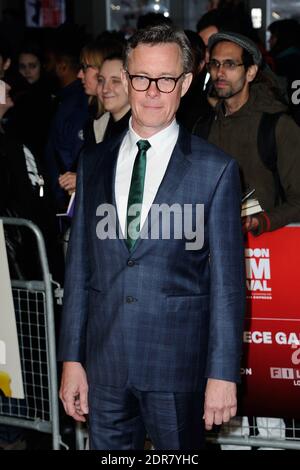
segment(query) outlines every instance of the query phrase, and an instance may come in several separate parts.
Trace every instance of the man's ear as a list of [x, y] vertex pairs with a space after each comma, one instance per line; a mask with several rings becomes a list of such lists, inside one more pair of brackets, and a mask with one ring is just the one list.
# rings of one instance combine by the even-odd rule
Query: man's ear
[[182, 85], [181, 93], [181, 97], [183, 97], [185, 95], [189, 88], [191, 84], [193, 78], [193, 74], [190, 72], [186, 74], [185, 75]]
[[257, 74], [258, 70], [258, 66], [256, 65], [251, 65], [248, 69], [246, 75], [248, 83], [252, 82], [255, 78]]
[[126, 71], [123, 68], [121, 71], [121, 80], [125, 89], [126, 94], [128, 95], [128, 79]]

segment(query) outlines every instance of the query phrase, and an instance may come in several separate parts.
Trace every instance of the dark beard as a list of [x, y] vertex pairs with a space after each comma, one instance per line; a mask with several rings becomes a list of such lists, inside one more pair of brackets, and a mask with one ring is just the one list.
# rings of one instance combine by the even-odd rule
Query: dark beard
[[227, 99], [232, 97], [236, 95], [242, 91], [243, 87], [243, 85], [237, 90], [233, 91], [231, 87], [228, 89], [227, 90], [225, 89], [218, 90], [215, 86], [215, 84], [216, 82], [213, 83], [214, 89], [214, 90], [218, 98], [223, 99]]

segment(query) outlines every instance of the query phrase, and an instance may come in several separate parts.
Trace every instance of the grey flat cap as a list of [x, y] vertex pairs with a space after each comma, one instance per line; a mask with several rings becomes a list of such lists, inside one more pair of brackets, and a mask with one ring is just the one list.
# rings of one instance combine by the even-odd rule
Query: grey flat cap
[[260, 65], [262, 60], [262, 55], [259, 49], [255, 43], [250, 39], [240, 34], [231, 32], [221, 32], [213, 35], [209, 38], [208, 47], [209, 53], [215, 44], [221, 41], [227, 41], [232, 42], [238, 45], [249, 52], [253, 56], [253, 60], [256, 65]]

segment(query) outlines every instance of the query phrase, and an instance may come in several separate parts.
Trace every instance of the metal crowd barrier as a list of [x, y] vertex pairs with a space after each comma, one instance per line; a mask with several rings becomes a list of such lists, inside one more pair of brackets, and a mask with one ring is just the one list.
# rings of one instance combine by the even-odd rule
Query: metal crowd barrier
[[[234, 417], [228, 424], [224, 424], [217, 433], [213, 431], [206, 433], [206, 442], [210, 444], [220, 445], [221, 450], [282, 450], [300, 450], [300, 421], [293, 420], [285, 420], [281, 418], [253, 417], [251, 418], [245, 417]], [[81, 423], [77, 423], [76, 430], [76, 450], [88, 450], [88, 438], [86, 426]], [[150, 449], [155, 450], [150, 442]]]
[[36, 239], [43, 280], [39, 281], [11, 281], [15, 312], [24, 389], [24, 399], [7, 398], [0, 396], [0, 423], [52, 434], [52, 446], [54, 450], [59, 450], [61, 446], [66, 447], [61, 440], [59, 422], [58, 392], [56, 359], [55, 332], [53, 304], [52, 281], [47, 258], [44, 240], [41, 232], [38, 227], [28, 220], [12, 218], [1, 218], [4, 225], [26, 227], [33, 232]]
[[300, 450], [300, 420], [265, 417], [245, 417], [235, 417], [227, 424], [223, 425], [218, 433], [208, 433], [207, 438], [208, 442], [221, 445], [221, 450], [250, 450], [253, 448], [263, 450]]
[[87, 428], [85, 423], [77, 422], [75, 428], [75, 430], [76, 450], [88, 450], [89, 448], [89, 440]]

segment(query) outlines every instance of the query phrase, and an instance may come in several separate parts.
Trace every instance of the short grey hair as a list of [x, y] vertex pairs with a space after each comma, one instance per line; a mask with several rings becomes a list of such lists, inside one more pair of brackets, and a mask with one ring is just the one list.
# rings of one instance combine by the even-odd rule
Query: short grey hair
[[125, 69], [127, 70], [129, 56], [133, 49], [135, 49], [138, 45], [143, 44], [153, 45], [158, 44], [166, 44], [173, 43], [178, 45], [182, 53], [182, 58], [183, 72], [186, 73], [192, 72], [194, 60], [190, 42], [184, 32], [171, 26], [164, 24], [154, 26], [144, 29], [138, 30], [129, 40], [125, 49], [124, 62]]

